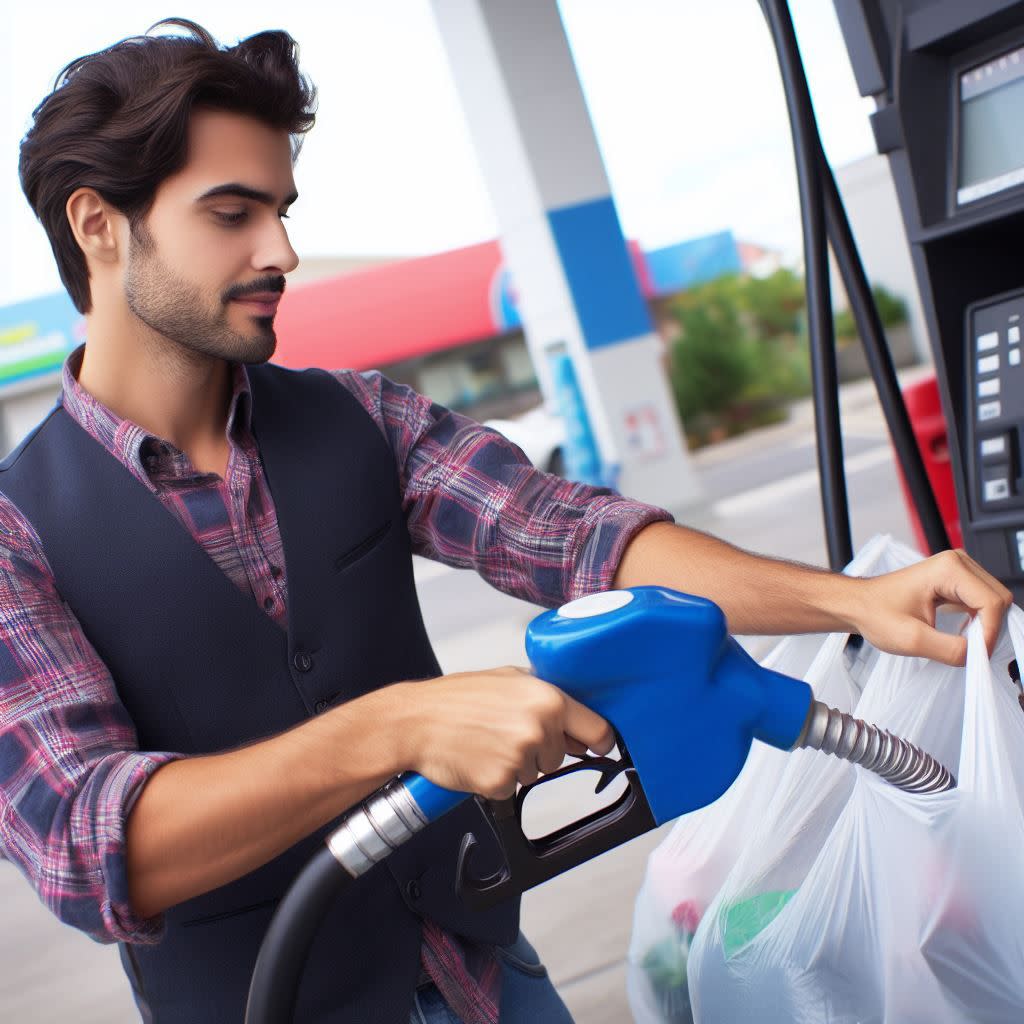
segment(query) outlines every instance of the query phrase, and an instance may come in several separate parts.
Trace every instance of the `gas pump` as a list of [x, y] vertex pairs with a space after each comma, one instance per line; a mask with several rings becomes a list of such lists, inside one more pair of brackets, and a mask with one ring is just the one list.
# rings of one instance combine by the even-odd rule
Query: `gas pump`
[[1024, 73], [1024, 3], [1007, 0], [835, 0], [835, 7], [860, 92], [875, 99], [877, 108], [871, 117], [878, 151], [888, 157], [905, 226], [930, 338], [947, 427], [965, 547], [974, 558], [1012, 590], [1018, 603], [1024, 598], [1024, 473], [1021, 462], [1024, 421], [1024, 367], [1021, 349], [1024, 330], [1024, 278], [1017, 252], [1024, 221]]

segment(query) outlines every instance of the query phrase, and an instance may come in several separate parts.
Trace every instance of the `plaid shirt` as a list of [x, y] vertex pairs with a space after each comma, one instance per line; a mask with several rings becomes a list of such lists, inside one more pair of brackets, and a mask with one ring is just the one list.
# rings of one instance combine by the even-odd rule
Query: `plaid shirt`
[[[139, 751], [132, 722], [120, 702], [112, 678], [58, 592], [38, 536], [16, 507], [0, 494], [0, 854], [19, 866], [53, 914], [99, 941], [157, 942], [162, 935], [163, 918], [139, 919], [128, 902], [124, 823], [143, 785], [155, 770], [181, 754]], [[548, 607], [610, 586], [624, 548], [644, 525], [671, 517], [662, 510], [536, 471], [518, 448], [499, 435], [374, 372], [335, 371], [334, 375], [372, 417], [393, 451], [414, 551], [453, 566], [472, 568], [499, 590]], [[236, 366], [228, 422], [229, 460], [225, 477], [197, 474], [186, 454], [105, 408], [77, 384], [81, 348], [69, 357], [63, 374], [63, 403], [67, 413], [177, 516], [226, 575], [284, 628], [288, 624], [287, 579], [276, 513], [251, 427], [251, 399], [245, 367]], [[454, 501], [466, 516], [438, 515]]]

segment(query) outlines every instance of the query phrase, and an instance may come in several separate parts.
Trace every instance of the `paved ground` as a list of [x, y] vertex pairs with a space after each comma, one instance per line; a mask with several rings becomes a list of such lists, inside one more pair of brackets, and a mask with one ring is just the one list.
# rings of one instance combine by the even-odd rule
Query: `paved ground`
[[[661, 837], [659, 833], [643, 837], [526, 895], [523, 926], [545, 959], [554, 978], [580, 1024], [622, 1024], [631, 1020], [625, 994], [625, 962], [634, 899], [642, 877], [647, 854]], [[708, 504], [684, 520], [749, 549], [817, 564], [825, 562], [809, 405], [801, 404], [787, 423], [712, 448], [695, 456]], [[137, 1019], [113, 949], [97, 945], [57, 923], [38, 905], [31, 890], [8, 863], [0, 863], [0, 1021], [39, 1024], [127, 1024]], [[472, 574], [449, 572], [425, 562], [417, 567], [425, 617], [440, 660], [447, 672], [525, 661], [522, 644], [524, 628], [537, 609], [494, 592]], [[855, 548], [879, 531], [910, 542], [911, 538], [884, 427], [869, 384], [859, 383], [843, 389], [843, 414], [847, 445], [847, 467]], [[578, 793], [543, 796], [536, 818], [545, 825], [579, 815]], [[762, 637], [745, 641], [757, 654], [770, 644]]]

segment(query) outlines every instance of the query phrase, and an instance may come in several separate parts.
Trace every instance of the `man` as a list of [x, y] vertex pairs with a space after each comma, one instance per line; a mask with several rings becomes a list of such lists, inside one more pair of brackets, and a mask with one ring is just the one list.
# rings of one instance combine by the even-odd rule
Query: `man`
[[[855, 630], [881, 648], [963, 663], [964, 641], [933, 630], [935, 607], [947, 601], [980, 615], [991, 644], [1011, 599], [1008, 591], [960, 551], [885, 577], [863, 581], [757, 557], [671, 523], [664, 511], [538, 472], [504, 439], [375, 374], [290, 372], [266, 365], [275, 348], [274, 312], [296, 258], [282, 220], [296, 197], [292, 168], [302, 134], [313, 124], [314, 91], [299, 73], [291, 37], [267, 31], [224, 50], [196, 24], [173, 21], [188, 34], [132, 39], [73, 63], [38, 110], [23, 144], [20, 170], [25, 193], [51, 239], [61, 276], [87, 323], [87, 343], [66, 362], [61, 403], [0, 471], [0, 850], [24, 872], [55, 915], [101, 941], [117, 941], [144, 1020], [195, 1024], [240, 1020], [254, 957], [277, 900], [330, 821], [401, 770], [414, 769], [444, 787], [500, 798], [560, 765], [565, 754], [611, 749], [609, 724], [555, 688], [511, 667], [443, 677], [426, 639], [412, 581], [411, 551], [474, 569], [502, 589], [546, 606], [614, 586], [661, 584], [715, 599], [738, 633]], [[517, 903], [473, 915], [451, 893], [458, 840], [479, 821], [469, 805], [432, 827], [367, 876], [329, 915], [309, 958], [296, 1019], [306, 1022], [569, 1021], [569, 1016], [519, 929]]]

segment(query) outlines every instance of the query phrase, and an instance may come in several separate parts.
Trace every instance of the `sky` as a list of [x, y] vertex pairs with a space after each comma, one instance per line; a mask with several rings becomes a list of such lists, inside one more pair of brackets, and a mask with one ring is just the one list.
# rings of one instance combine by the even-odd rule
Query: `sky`
[[[226, 44], [265, 28], [285, 28], [300, 44], [302, 66], [319, 88], [318, 122], [307, 139], [294, 173], [301, 198], [290, 213], [289, 228], [299, 256], [402, 256], [441, 251], [497, 237], [498, 230], [428, 0], [296, 0], [287, 6], [266, 2], [107, 0], [94, 4], [53, 0], [45, 4], [16, 3], [6, 13], [0, 55], [0, 306], [60, 289], [48, 242], [22, 196], [17, 176], [18, 147], [34, 108], [50, 89], [59, 68], [75, 57], [104, 47], [171, 14], [196, 19]], [[756, 0], [561, 0], [559, 4], [625, 233], [648, 249], [727, 228], [739, 238], [782, 249], [790, 257], [800, 251], [799, 217], [789, 129], [775, 55]], [[790, 0], [826, 151], [835, 166], [875, 152], [868, 121], [869, 103], [858, 95], [831, 3], [826, 0]]]

